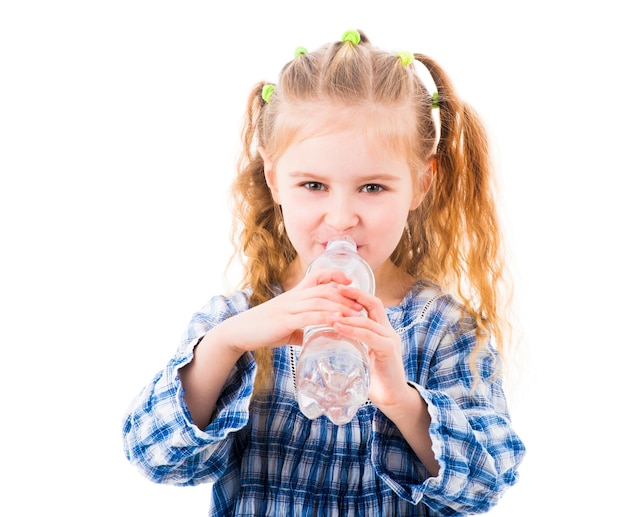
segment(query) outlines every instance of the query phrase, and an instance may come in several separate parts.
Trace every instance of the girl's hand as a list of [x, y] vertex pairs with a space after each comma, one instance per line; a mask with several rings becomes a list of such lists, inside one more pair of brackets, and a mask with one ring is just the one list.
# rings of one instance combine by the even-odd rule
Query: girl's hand
[[363, 308], [361, 304], [343, 293], [336, 285], [348, 285], [351, 280], [338, 270], [318, 270], [310, 273], [294, 288], [223, 322], [222, 325], [229, 327], [221, 335], [227, 335], [230, 346], [240, 354], [263, 347], [274, 347], [289, 344], [301, 345], [304, 327], [309, 325], [330, 324], [332, 317], [357, 317]]
[[378, 298], [356, 288], [344, 286], [340, 286], [338, 290], [346, 297], [351, 299], [367, 311], [368, 317], [345, 315], [334, 315], [330, 317], [336, 331], [343, 335], [365, 343], [368, 349], [370, 372], [370, 390], [369, 397], [373, 404], [385, 412], [385, 408], [389, 408], [401, 404], [402, 396], [406, 393], [407, 387], [406, 376], [403, 363], [401, 339], [389, 322], [382, 301]]

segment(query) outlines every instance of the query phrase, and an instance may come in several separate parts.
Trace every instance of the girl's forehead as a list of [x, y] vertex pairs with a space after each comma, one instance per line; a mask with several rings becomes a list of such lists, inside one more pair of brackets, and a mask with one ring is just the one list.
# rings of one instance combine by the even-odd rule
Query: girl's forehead
[[354, 131], [363, 135], [372, 145], [389, 147], [397, 151], [407, 152], [416, 135], [416, 130], [412, 111], [404, 106], [381, 106], [372, 104], [352, 105], [313, 103], [306, 103], [295, 106], [285, 106], [276, 120], [275, 142], [273, 146], [277, 154], [282, 154], [286, 148], [293, 144], [310, 138]]

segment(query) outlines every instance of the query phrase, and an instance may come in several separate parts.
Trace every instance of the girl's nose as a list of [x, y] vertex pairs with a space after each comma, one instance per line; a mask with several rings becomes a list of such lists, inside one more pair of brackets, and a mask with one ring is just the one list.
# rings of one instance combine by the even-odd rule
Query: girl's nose
[[343, 197], [335, 196], [327, 208], [325, 222], [337, 232], [343, 232], [357, 225], [359, 220], [358, 214], [350, 202]]

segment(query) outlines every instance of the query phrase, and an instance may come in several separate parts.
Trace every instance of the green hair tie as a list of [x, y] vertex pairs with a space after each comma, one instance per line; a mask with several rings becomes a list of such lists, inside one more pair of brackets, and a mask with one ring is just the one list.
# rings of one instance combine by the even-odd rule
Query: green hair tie
[[414, 62], [415, 58], [414, 59], [414, 54], [407, 51], [401, 51], [397, 54], [400, 59], [403, 66], [406, 66], [413, 62]]
[[296, 48], [294, 53], [294, 57], [296, 57], [296, 58], [301, 55], [306, 55], [308, 52], [306, 48], [301, 46], [300, 46]]
[[271, 102], [270, 101], [275, 88], [275, 85], [271, 84], [264, 84], [262, 88], [261, 96], [263, 100], [267, 103]]
[[343, 35], [341, 39], [342, 43], [348, 41], [354, 45], [358, 45], [360, 41], [361, 38], [359, 32], [355, 30], [347, 30]]
[[438, 109], [439, 107], [439, 94], [438, 92], [434, 92], [432, 95], [432, 105], [433, 109]]

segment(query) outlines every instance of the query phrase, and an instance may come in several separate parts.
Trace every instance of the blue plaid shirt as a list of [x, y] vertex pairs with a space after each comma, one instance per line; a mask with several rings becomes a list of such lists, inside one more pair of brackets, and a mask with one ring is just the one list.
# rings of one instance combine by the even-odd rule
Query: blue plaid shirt
[[194, 346], [205, 333], [225, 319], [249, 308], [248, 293], [240, 290], [229, 297], [214, 297], [192, 320], [176, 354], [132, 402], [123, 427], [125, 454], [152, 481], [180, 485], [193, 485], [204, 482], [212, 483], [209, 516], [415, 516], [460, 515], [488, 511], [518, 478], [517, 468], [524, 455], [524, 446], [511, 427], [506, 403], [499, 377], [498, 359], [490, 349], [479, 359], [480, 382], [472, 389], [469, 355], [475, 344], [475, 325], [458, 304], [432, 285], [420, 281], [398, 306], [386, 309], [390, 322], [402, 338], [406, 376], [427, 403], [431, 418], [430, 433], [440, 469], [438, 477], [431, 477], [391, 421], [373, 405], [365, 404], [350, 423], [337, 427], [324, 416], [312, 421], [300, 413], [295, 394], [295, 370], [300, 348], [289, 346], [274, 349], [275, 387], [272, 397], [251, 399], [256, 367], [252, 353], [242, 356], [231, 373], [220, 396], [214, 418], [205, 430], [192, 424], [177, 371], [192, 360]]

